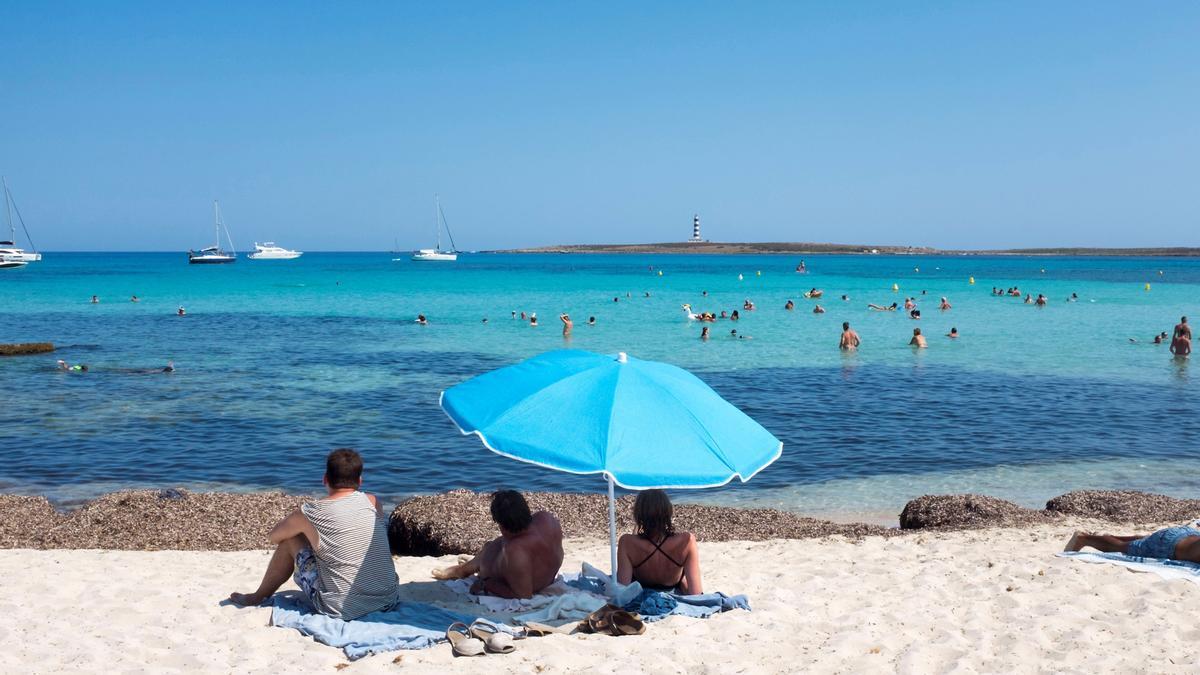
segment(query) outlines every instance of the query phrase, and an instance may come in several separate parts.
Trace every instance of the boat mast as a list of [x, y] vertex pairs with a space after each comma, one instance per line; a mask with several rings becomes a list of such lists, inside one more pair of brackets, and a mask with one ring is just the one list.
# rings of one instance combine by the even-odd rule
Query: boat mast
[[6, 220], [8, 226], [10, 230], [10, 240], [15, 246], [15, 227], [13, 223], [11, 209], [11, 202], [9, 190], [6, 181], [6, 177], [0, 177], [0, 182], [3, 186], [5, 200]]
[[217, 200], [214, 200], [214, 222], [215, 246], [219, 252], [220, 246], [220, 241], [219, 237], [220, 233], [220, 218], [219, 205]]
[[436, 245], [435, 251], [441, 252], [440, 234], [441, 228], [441, 218], [440, 199], [439, 195], [435, 194], [435, 219]]

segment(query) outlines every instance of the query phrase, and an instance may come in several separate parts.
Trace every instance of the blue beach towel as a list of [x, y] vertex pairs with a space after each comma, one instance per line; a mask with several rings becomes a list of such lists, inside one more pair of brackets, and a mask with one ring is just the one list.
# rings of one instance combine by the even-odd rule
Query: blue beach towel
[[625, 610], [638, 612], [645, 622], [654, 622], [670, 616], [685, 616], [693, 618], [708, 618], [714, 614], [735, 609], [751, 610], [747, 596], [741, 595], [729, 596], [721, 592], [697, 595], [685, 595], [645, 589], [639, 596], [625, 606]]
[[1056, 554], [1060, 557], [1064, 557], [1092, 563], [1106, 563], [1125, 567], [1137, 572], [1147, 572], [1155, 574], [1165, 579], [1184, 579], [1200, 585], [1200, 564], [1175, 560], [1124, 555], [1119, 553], [1085, 552], [1063, 552]]
[[[426, 603], [402, 602], [390, 610], [374, 612], [352, 621], [346, 621], [317, 613], [301, 600], [290, 595], [276, 595], [273, 600], [271, 624], [275, 626], [294, 629], [324, 644], [342, 649], [348, 659], [352, 660], [387, 651], [423, 649], [445, 641], [445, 631], [452, 624], [460, 621], [470, 625], [477, 617], [446, 610]], [[501, 630], [510, 633], [512, 628], [492, 623]]]

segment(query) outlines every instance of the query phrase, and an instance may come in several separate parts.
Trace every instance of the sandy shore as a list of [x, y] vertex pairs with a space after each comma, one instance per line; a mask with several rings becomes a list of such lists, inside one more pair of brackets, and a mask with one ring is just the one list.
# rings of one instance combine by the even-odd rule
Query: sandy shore
[[[920, 533], [911, 536], [703, 543], [701, 548], [708, 589], [749, 594], [755, 612], [729, 612], [704, 621], [675, 618], [651, 625], [642, 637], [552, 636], [523, 641], [515, 655], [453, 660], [448, 647], [370, 657], [348, 665], [349, 672], [394, 671], [397, 656], [407, 672], [640, 672], [736, 673], [779, 672], [1194, 672], [1200, 665], [1200, 630], [1191, 618], [1200, 590], [1191, 583], [1053, 557], [1080, 520], [1020, 528]], [[315, 643], [293, 631], [268, 626], [269, 609], [238, 609], [223, 602], [228, 592], [255, 586], [268, 552], [36, 550], [0, 550], [0, 577], [6, 580], [0, 602], [0, 672], [165, 670], [332, 672], [347, 662], [339, 650]], [[406, 597], [466, 608], [426, 576], [431, 567], [454, 560], [445, 558], [395, 557]], [[605, 543], [593, 540], [570, 540], [565, 570], [608, 559]]]

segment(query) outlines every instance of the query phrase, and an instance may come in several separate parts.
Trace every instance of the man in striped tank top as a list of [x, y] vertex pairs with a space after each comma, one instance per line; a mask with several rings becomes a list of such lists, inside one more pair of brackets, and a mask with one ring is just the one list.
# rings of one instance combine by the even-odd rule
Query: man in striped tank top
[[336, 449], [328, 455], [324, 480], [328, 493], [325, 498], [309, 502], [277, 524], [267, 537], [277, 546], [258, 589], [250, 594], [232, 593], [229, 599], [241, 606], [258, 605], [271, 596], [291, 576], [316, 611], [335, 617], [351, 620], [395, 604], [398, 600], [398, 582], [389, 547], [384, 516], [375, 496], [360, 491], [363, 463], [358, 453], [349, 449]]

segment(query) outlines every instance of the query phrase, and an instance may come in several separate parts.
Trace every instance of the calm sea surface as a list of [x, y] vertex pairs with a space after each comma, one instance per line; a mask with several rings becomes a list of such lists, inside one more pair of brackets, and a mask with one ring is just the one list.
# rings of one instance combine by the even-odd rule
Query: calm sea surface
[[[476, 374], [564, 345], [556, 315], [566, 310], [578, 321], [570, 347], [668, 361], [692, 370], [784, 441], [784, 456], [749, 483], [677, 495], [690, 500], [775, 506], [837, 517], [895, 515], [907, 499], [926, 493], [982, 492], [1034, 505], [1070, 489], [1122, 487], [1195, 497], [1200, 487], [1200, 364], [1176, 361], [1150, 338], [1188, 313], [1200, 320], [1200, 260], [1139, 258], [807, 256], [809, 274], [795, 274], [796, 256], [462, 255], [457, 263], [393, 262], [391, 254], [310, 253], [295, 261], [249, 261], [223, 266], [188, 266], [185, 254], [52, 254], [22, 270], [0, 270], [0, 342], [53, 341], [56, 354], [0, 359], [0, 491], [44, 494], [65, 505], [112, 489], [139, 486], [209, 489], [318, 491], [327, 449], [354, 446], [366, 456], [366, 487], [391, 498], [457, 487], [600, 491], [601, 479], [557, 473], [494, 456], [471, 437], [462, 437], [437, 406], [439, 391]], [[698, 311], [740, 309], [745, 298], [758, 305], [737, 323], [717, 322], [707, 343], [680, 308], [688, 302]], [[1014, 286], [1050, 298], [1045, 309], [990, 295], [992, 286]], [[866, 310], [867, 303], [889, 304], [915, 295], [924, 319]], [[844, 356], [836, 347], [842, 321], [849, 321], [864, 339], [859, 353]], [[802, 292], [822, 287], [826, 314], [815, 314]], [[56, 372], [57, 358], [90, 365], [86, 375]], [[929, 349], [918, 352], [906, 345], [916, 325], [929, 337]], [[541, 327], [510, 318], [513, 311], [537, 312]], [[170, 361], [179, 369], [171, 375], [148, 373]], [[937, 310], [940, 296], [949, 297], [953, 310]], [[956, 342], [943, 337], [953, 326], [963, 335]], [[413, 323], [418, 312], [430, 317], [428, 327]], [[731, 327], [754, 339], [729, 338]]]

